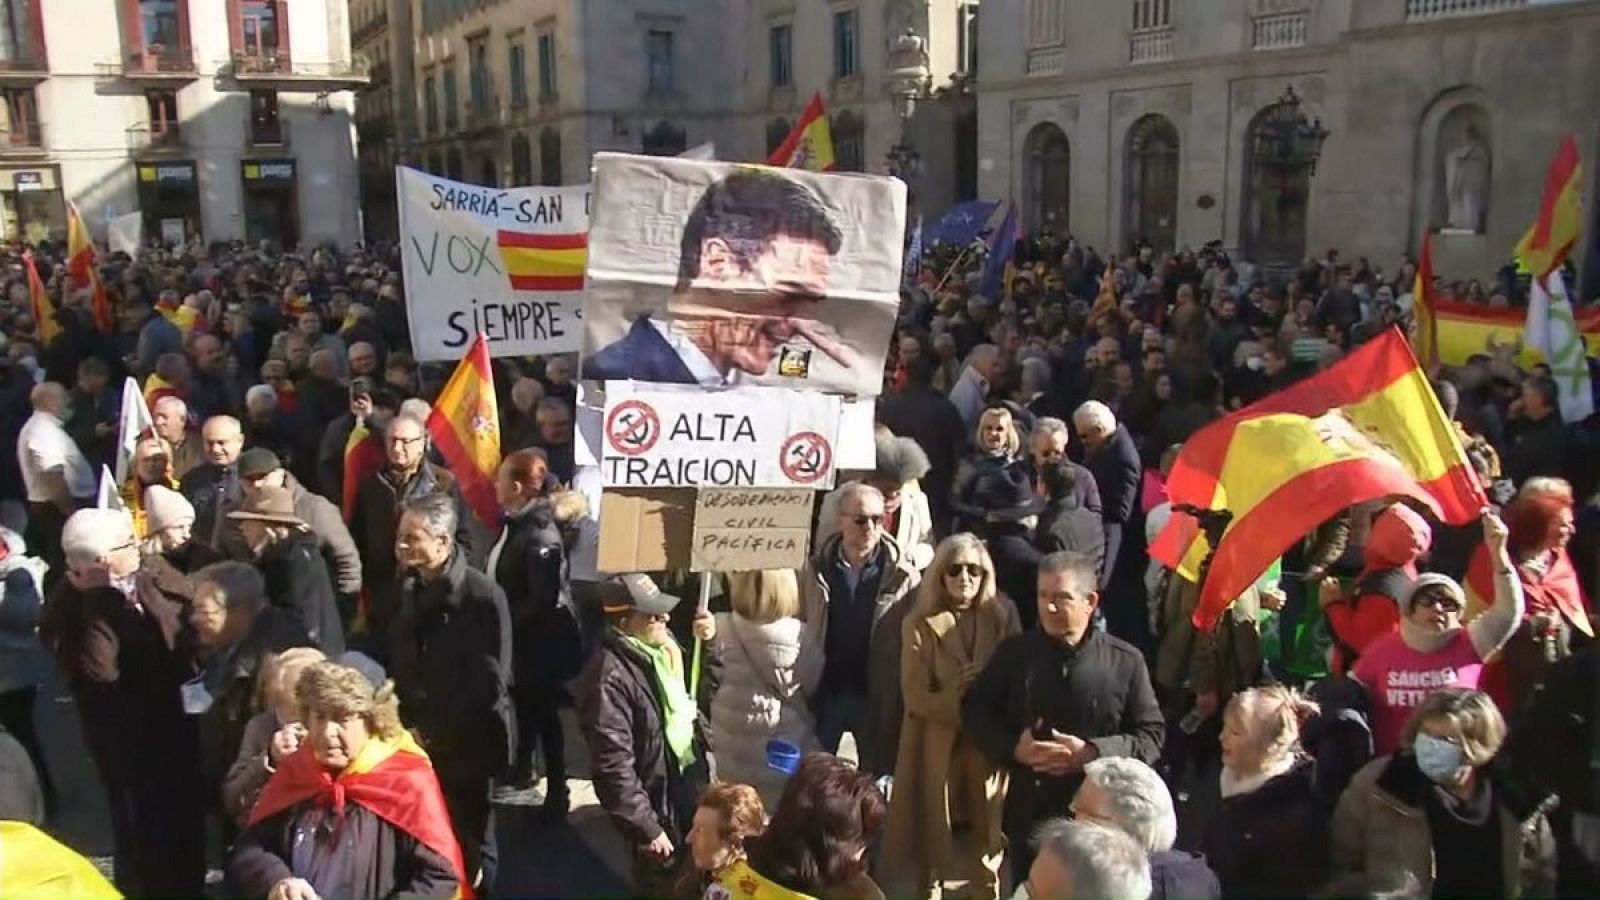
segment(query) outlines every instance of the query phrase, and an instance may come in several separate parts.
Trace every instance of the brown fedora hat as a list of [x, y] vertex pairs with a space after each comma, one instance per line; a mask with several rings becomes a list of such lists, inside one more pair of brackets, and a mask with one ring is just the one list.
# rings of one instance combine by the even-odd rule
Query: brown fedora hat
[[304, 521], [295, 513], [292, 494], [285, 488], [272, 486], [261, 486], [255, 490], [239, 510], [228, 513], [228, 518], [236, 520], [249, 520], [293, 526], [305, 526]]

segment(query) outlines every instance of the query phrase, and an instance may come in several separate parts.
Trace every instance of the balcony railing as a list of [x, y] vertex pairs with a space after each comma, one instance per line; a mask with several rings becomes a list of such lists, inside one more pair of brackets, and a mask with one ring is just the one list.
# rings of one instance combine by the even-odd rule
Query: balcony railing
[[358, 54], [348, 61], [304, 62], [291, 60], [285, 55], [275, 52], [263, 54], [236, 52], [227, 71], [221, 73], [242, 82], [276, 87], [281, 90], [312, 89], [359, 89], [371, 83], [370, 62], [366, 56]]
[[44, 145], [42, 123], [36, 120], [15, 121], [0, 126], [0, 154], [36, 153], [42, 152]]
[[43, 80], [48, 74], [48, 65], [46, 55], [42, 50], [29, 47], [18, 47], [13, 49], [12, 55], [0, 59], [0, 80], [16, 81], [22, 79], [34, 82]]
[[130, 152], [147, 152], [182, 149], [183, 143], [179, 127], [176, 123], [170, 123], [158, 130], [147, 124], [132, 126], [126, 129], [127, 145]]
[[1527, 6], [1527, 0], [1407, 0], [1406, 6], [1407, 21], [1422, 21], [1496, 13], [1521, 8]]
[[1131, 64], [1138, 64], [1170, 61], [1173, 57], [1174, 34], [1171, 27], [1135, 32], [1130, 39], [1129, 59]]
[[192, 46], [175, 46], [151, 45], [142, 52], [130, 53], [124, 61], [123, 70], [125, 74], [130, 76], [145, 75], [194, 75], [198, 70]]
[[1027, 76], [1044, 76], [1058, 74], [1065, 70], [1065, 49], [1058, 46], [1033, 49], [1028, 51], [1025, 60], [1025, 72]]
[[1302, 47], [1306, 45], [1309, 17], [1306, 11], [1297, 11], [1270, 15], [1260, 16], [1253, 18], [1252, 41], [1252, 49], [1259, 51], [1276, 50]]

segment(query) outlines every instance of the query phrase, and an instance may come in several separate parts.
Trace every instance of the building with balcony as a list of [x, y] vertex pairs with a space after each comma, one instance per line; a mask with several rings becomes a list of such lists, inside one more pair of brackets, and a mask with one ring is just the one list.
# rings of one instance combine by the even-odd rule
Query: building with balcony
[[366, 85], [368, 76], [352, 55], [345, 0], [75, 0], [71, 3], [0, 0], [0, 191], [6, 236], [40, 237], [65, 234], [65, 201], [74, 201], [97, 232], [107, 218], [137, 209], [144, 213], [145, 237], [272, 240], [284, 245], [323, 240], [353, 241], [358, 235], [353, 89]]
[[354, 112], [359, 143], [358, 161], [363, 233], [368, 240], [394, 240], [398, 234], [394, 166], [416, 152], [411, 59], [414, 45], [411, 36], [409, 3], [392, 0], [349, 0], [352, 46], [356, 57], [368, 65], [369, 82], [357, 92]]
[[[1503, 264], [1537, 211], [1547, 166], [1563, 134], [1576, 134], [1586, 159], [1595, 159], [1600, 96], [1584, 88], [1600, 77], [1600, 59], [1587, 51], [1600, 36], [1600, 3], [1515, 0], [1244, 0], [984, 0], [979, 89], [978, 179], [983, 196], [1018, 199], [1029, 227], [1051, 226], [1097, 248], [1125, 247], [1140, 239], [1166, 249], [1219, 239], [1259, 262], [1287, 266], [1332, 247], [1388, 267], [1432, 230], [1436, 270], [1449, 277], [1484, 277]], [[1298, 116], [1327, 130], [1318, 155], [1285, 166], [1274, 123], [1297, 102]]]

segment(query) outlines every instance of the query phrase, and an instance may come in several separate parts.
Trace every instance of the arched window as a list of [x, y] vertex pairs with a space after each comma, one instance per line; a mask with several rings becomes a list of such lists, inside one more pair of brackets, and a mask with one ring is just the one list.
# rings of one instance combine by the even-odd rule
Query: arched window
[[479, 184], [486, 187], [499, 187], [499, 175], [497, 161], [492, 157], [486, 157], [480, 161], [480, 171]]
[[[1276, 103], [1260, 111], [1252, 120], [1247, 133], [1244, 154], [1245, 169], [1241, 244], [1248, 258], [1260, 265], [1297, 266], [1305, 256], [1307, 215], [1312, 171], [1309, 162], [1301, 162], [1272, 133], [1278, 122], [1294, 116], [1298, 111], [1286, 103]], [[1263, 148], [1272, 149], [1270, 154], [1262, 153]]]
[[1125, 195], [1127, 199], [1126, 235], [1130, 240], [1148, 242], [1158, 253], [1175, 247], [1179, 170], [1179, 138], [1175, 126], [1162, 115], [1151, 114], [1138, 119], [1128, 131], [1124, 169]]
[[766, 132], [767, 153], [769, 157], [784, 141], [792, 129], [792, 125], [787, 119], [779, 118], [769, 122]]
[[831, 122], [831, 131], [835, 149], [836, 170], [860, 172], [865, 170], [864, 134], [864, 122], [860, 116], [850, 111], [845, 111], [834, 116]]
[[1054, 234], [1064, 236], [1070, 232], [1069, 213], [1071, 153], [1067, 137], [1059, 127], [1050, 123], [1042, 123], [1031, 130], [1024, 144], [1026, 160], [1024, 192], [1028, 199], [1026, 225], [1031, 231], [1049, 227]]
[[445, 177], [457, 181], [463, 181], [465, 177], [465, 168], [462, 153], [458, 148], [450, 148], [447, 152]]
[[531, 143], [523, 133], [518, 133], [512, 136], [511, 146], [512, 168], [512, 178], [513, 186], [527, 186], [533, 184], [533, 164]]
[[540, 184], [546, 186], [560, 186], [563, 182], [563, 171], [561, 153], [561, 135], [555, 127], [546, 127], [540, 133]]
[[642, 136], [642, 150], [645, 155], [674, 156], [687, 150], [686, 133], [684, 129], [675, 127], [665, 120], [659, 122]]

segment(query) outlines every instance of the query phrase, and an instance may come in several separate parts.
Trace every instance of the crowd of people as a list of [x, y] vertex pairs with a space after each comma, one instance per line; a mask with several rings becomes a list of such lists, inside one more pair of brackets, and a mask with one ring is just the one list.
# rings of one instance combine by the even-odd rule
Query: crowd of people
[[[1331, 253], [1288, 273], [1251, 266], [1217, 248], [1108, 256], [1043, 232], [1020, 242], [1016, 275], [997, 296], [984, 296], [979, 260], [934, 247], [903, 298], [877, 410], [876, 464], [819, 498], [810, 558], [802, 568], [726, 574], [706, 606], [685, 574], [599, 572], [597, 508], [574, 449], [575, 359], [495, 359], [503, 454], [494, 488], [502, 516], [481, 522], [430, 441], [426, 418], [447, 371], [409, 354], [404, 288], [394, 247], [285, 253], [236, 243], [160, 248], [99, 261], [117, 317], [106, 331], [55, 246], [32, 248], [54, 307], [53, 328], [36, 321], [17, 246], [0, 315], [0, 434], [18, 453], [0, 477], [0, 819], [48, 829], [59, 800], [33, 714], [52, 665], [71, 694], [112, 811], [114, 889], [130, 896], [198, 896], [218, 866], [228, 895], [305, 898], [494, 894], [499, 863], [520, 849], [496, 844], [496, 796], [542, 780], [541, 827], [561, 827], [570, 811], [567, 727], [575, 720], [598, 801], [629, 851], [636, 897], [921, 897], [959, 886], [973, 897], [1586, 896], [1600, 889], [1599, 656], [1589, 609], [1600, 575], [1596, 421], [1563, 423], [1549, 370], [1522, 370], [1505, 346], [1431, 375], [1490, 502], [1476, 525], [1447, 525], [1409, 499], [1358, 502], [1307, 533], [1205, 633], [1191, 625], [1201, 586], [1149, 558], [1148, 545], [1172, 515], [1163, 482], [1184, 442], [1207, 423], [1333, 364], [1356, 345], [1411, 321], [1412, 263], [1390, 277]], [[117, 469], [123, 378], [135, 378], [151, 410], [114, 503], [99, 496], [101, 468]], [[53, 842], [41, 849], [82, 897], [109, 890]], [[1488, 292], [1473, 283], [1439, 288], [1496, 305], [1518, 302], [1514, 278]]]

